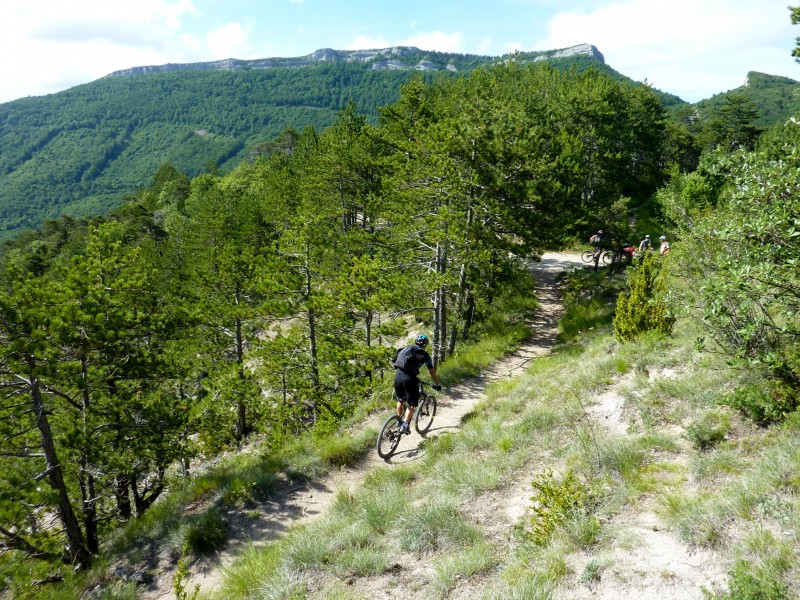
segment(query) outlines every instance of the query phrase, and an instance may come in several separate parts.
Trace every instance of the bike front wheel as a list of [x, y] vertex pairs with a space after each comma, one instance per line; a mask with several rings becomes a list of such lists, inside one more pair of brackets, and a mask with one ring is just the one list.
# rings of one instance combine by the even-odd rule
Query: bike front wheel
[[587, 250], [582, 253], [581, 257], [583, 261], [584, 262], [589, 263], [593, 262], [594, 258], [594, 252], [591, 250]]
[[386, 419], [380, 431], [377, 442], [377, 452], [380, 457], [385, 459], [391, 456], [395, 451], [402, 436], [400, 429], [402, 421], [398, 415], [392, 415]]
[[433, 395], [422, 395], [421, 394], [415, 417], [415, 429], [420, 434], [427, 432], [430, 428], [433, 422], [436, 413], [437, 407], [436, 397]]

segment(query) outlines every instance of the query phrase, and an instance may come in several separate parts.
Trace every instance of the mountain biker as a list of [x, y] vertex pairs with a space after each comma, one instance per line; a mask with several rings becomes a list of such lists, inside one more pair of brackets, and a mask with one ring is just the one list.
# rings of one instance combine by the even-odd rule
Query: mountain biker
[[594, 245], [594, 272], [598, 271], [599, 265], [599, 261], [602, 251], [601, 243], [603, 243], [603, 239], [604, 233], [602, 229], [599, 229], [598, 232], [590, 237], [590, 243]]
[[649, 234], [647, 234], [644, 239], [641, 240], [639, 247], [639, 253], [642, 254], [646, 251], [651, 249], [651, 239]]
[[[414, 345], [407, 346], [399, 351], [392, 360], [396, 370], [394, 381], [394, 388], [398, 399], [397, 408], [397, 413], [403, 420], [401, 424], [401, 432], [410, 433], [410, 424], [419, 401], [419, 385], [417, 377], [422, 366], [426, 366], [434, 383], [433, 388], [441, 391], [441, 386], [431, 357], [425, 349], [429, 342], [429, 338], [423, 334], [417, 337]], [[404, 416], [402, 413], [404, 400], [407, 404], [407, 409]]]
[[663, 255], [662, 256], [670, 251], [670, 246], [667, 240], [666, 236], [662, 235], [659, 239], [661, 243], [660, 250], [660, 255]]

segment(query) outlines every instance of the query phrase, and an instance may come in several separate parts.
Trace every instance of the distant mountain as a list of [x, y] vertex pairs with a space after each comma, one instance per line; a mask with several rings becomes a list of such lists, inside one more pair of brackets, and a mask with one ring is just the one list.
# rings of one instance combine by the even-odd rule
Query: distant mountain
[[[303, 57], [221, 61], [137, 67], [115, 72], [96, 81], [47, 96], [26, 98], [0, 104], [0, 240], [14, 237], [19, 231], [39, 225], [64, 213], [76, 216], [103, 214], [121, 203], [124, 197], [149, 184], [159, 166], [168, 162], [191, 177], [212, 166], [225, 172], [247, 157], [256, 145], [274, 139], [289, 126], [299, 130], [311, 125], [319, 130], [333, 123], [340, 109], [350, 100], [374, 123], [378, 107], [393, 104], [399, 97], [400, 86], [414, 77], [460, 76], [477, 68], [509, 60], [547, 61], [558, 68], [596, 68], [617, 78], [631, 80], [606, 65], [602, 54], [593, 45], [585, 44], [569, 48], [496, 57], [423, 51], [415, 46], [353, 51], [322, 49]], [[662, 103], [673, 111], [686, 104], [679, 97], [659, 92]]]
[[[335, 62], [360, 63], [377, 70], [400, 70], [435, 71], [444, 70], [455, 72], [462, 70], [469, 70], [484, 64], [497, 61], [497, 57], [474, 55], [465, 55], [421, 50], [412, 46], [396, 46], [390, 48], [366, 50], [336, 50], [328, 48], [318, 50], [306, 56], [285, 58], [270, 58], [251, 60], [228, 59], [220, 61], [137, 67], [113, 72], [107, 77], [113, 77], [195, 70], [239, 70], [273, 68], [295, 68]], [[548, 60], [578, 56], [587, 56], [604, 64], [604, 57], [592, 44], [583, 44], [565, 49], [519, 54], [529, 60]]]
[[800, 83], [788, 77], [770, 75], [757, 72], [749, 72], [743, 85], [723, 93], [717, 94], [708, 99], [700, 101], [694, 105], [701, 117], [709, 117], [723, 104], [725, 97], [731, 94], [745, 94], [752, 100], [760, 115], [754, 125], [765, 128], [777, 122], [783, 121], [791, 115], [800, 112]]

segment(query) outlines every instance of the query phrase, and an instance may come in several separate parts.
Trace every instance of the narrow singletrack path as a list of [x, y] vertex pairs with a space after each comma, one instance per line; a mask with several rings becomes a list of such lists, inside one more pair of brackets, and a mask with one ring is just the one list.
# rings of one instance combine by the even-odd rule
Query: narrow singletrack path
[[[310, 522], [325, 512], [335, 499], [339, 490], [354, 491], [371, 471], [417, 460], [423, 456], [422, 439], [415, 431], [402, 439], [395, 454], [388, 460], [380, 459], [374, 449], [355, 464], [332, 472], [316, 481], [295, 484], [288, 482], [279, 495], [263, 505], [261, 514], [257, 517], [228, 514], [231, 533], [227, 547], [211, 560], [200, 561], [192, 565], [190, 578], [186, 589], [193, 590], [198, 583], [202, 593], [210, 593], [219, 588], [222, 580], [222, 571], [247, 544], [259, 545], [267, 543], [281, 536], [288, 528]], [[436, 417], [426, 437], [460, 429], [463, 420], [485, 396], [487, 387], [494, 382], [522, 374], [532, 360], [549, 352], [556, 340], [558, 321], [563, 311], [557, 281], [558, 274], [571, 267], [585, 267], [578, 253], [548, 253], [543, 254], [541, 261], [531, 267], [537, 280], [536, 293], [541, 304], [530, 323], [531, 336], [514, 354], [501, 359], [477, 376], [437, 393], [438, 407]], [[163, 599], [173, 597], [171, 573], [163, 573], [154, 587], [143, 597], [149, 599]], [[378, 428], [393, 409], [387, 407], [387, 412], [370, 425]]]

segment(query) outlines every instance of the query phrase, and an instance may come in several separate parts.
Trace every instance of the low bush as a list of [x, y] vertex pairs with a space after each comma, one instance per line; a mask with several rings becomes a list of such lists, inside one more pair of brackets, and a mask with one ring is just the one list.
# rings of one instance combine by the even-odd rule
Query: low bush
[[531, 483], [538, 495], [532, 497], [531, 538], [538, 545], [543, 546], [547, 544], [553, 532], [569, 518], [582, 516], [592, 503], [592, 493], [589, 487], [577, 478], [571, 469], [560, 481], [555, 478], [552, 471], [548, 470], [535, 478]]
[[738, 560], [729, 573], [729, 588], [727, 592], [716, 594], [704, 590], [704, 597], [708, 600], [785, 600], [790, 598], [788, 587], [782, 582], [762, 572], [752, 564], [744, 560]]
[[189, 524], [186, 531], [185, 539], [188, 551], [196, 555], [210, 553], [221, 549], [228, 537], [228, 524], [221, 516], [216, 508], [212, 508], [193, 519]]
[[729, 415], [718, 411], [709, 411], [686, 427], [686, 436], [696, 450], [703, 451], [710, 449], [723, 440], [730, 430], [731, 425]]
[[736, 409], [762, 427], [782, 421], [797, 408], [799, 399], [797, 391], [776, 380], [766, 382], [762, 381], [757, 384], [747, 384], [735, 390], [723, 402]]

